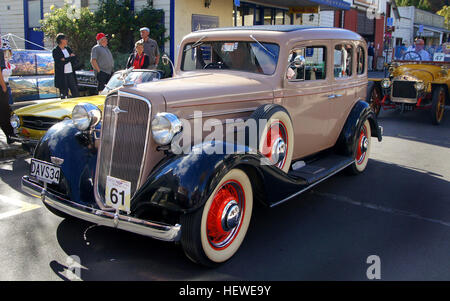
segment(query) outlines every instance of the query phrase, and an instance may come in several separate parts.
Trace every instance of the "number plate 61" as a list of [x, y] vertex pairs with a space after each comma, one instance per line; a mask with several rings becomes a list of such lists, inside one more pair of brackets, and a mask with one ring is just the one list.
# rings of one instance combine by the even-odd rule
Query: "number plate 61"
[[106, 204], [114, 208], [130, 213], [130, 200], [131, 182], [130, 182], [109, 176], [107, 176], [106, 185], [105, 198]]

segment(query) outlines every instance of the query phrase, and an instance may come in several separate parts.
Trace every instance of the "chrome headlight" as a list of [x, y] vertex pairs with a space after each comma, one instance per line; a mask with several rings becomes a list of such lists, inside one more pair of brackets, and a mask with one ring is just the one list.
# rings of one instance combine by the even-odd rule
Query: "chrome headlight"
[[20, 118], [15, 114], [13, 114], [10, 118], [10, 123], [13, 129], [18, 129], [20, 126]]
[[382, 88], [388, 89], [386, 88], [389, 88], [391, 85], [391, 81], [388, 79], [386, 78], [382, 80], [381, 83]]
[[152, 131], [152, 135], [155, 142], [160, 145], [165, 145], [170, 144], [174, 136], [182, 130], [182, 124], [176, 115], [169, 113], [163, 112], [165, 113], [158, 113], [154, 118], [151, 123]]
[[420, 91], [424, 90], [425, 86], [425, 85], [423, 81], [417, 81], [414, 85], [414, 86], [417, 91]]
[[100, 109], [96, 106], [92, 104], [86, 103], [80, 103], [73, 108], [72, 115], [72, 119], [74, 124], [79, 130], [84, 131], [96, 126], [99, 122], [101, 118], [101, 113]]

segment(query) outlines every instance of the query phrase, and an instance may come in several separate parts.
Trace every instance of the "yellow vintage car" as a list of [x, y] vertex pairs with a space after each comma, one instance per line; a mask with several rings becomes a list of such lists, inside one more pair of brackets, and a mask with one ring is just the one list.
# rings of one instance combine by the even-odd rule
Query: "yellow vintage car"
[[441, 123], [444, 117], [445, 105], [450, 104], [449, 100], [450, 84], [450, 75], [448, 69], [450, 66], [450, 62], [440, 61], [445, 57], [434, 55], [434, 59], [440, 57], [439, 61], [422, 61], [421, 56], [413, 51], [407, 51], [400, 60], [396, 60], [389, 65], [389, 71], [388, 76], [382, 79], [374, 79], [368, 98], [371, 105], [377, 115], [381, 109], [396, 109], [402, 112], [423, 109], [431, 111], [430, 117], [433, 124], [438, 125]]
[[160, 80], [160, 72], [153, 70], [129, 70], [117, 71], [111, 78], [103, 91], [98, 95], [74, 98], [64, 100], [56, 99], [37, 104], [31, 105], [17, 109], [13, 113], [10, 120], [15, 132], [16, 136], [11, 137], [14, 141], [22, 143], [24, 149], [31, 152], [42, 137], [51, 126], [65, 119], [71, 119], [73, 108], [80, 103], [90, 103], [100, 108], [103, 112], [103, 107], [106, 96], [109, 92], [118, 88], [124, 85], [132, 85], [152, 81]]

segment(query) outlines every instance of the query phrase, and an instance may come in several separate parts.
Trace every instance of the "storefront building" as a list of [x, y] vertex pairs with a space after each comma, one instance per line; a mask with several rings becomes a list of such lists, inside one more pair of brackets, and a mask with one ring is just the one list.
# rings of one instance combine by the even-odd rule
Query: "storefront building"
[[[335, 11], [350, 11], [351, 0], [251, 0], [247, 1], [231, 0], [153, 0], [153, 7], [164, 11], [164, 21], [166, 29], [166, 37], [171, 37], [164, 45], [160, 45], [166, 53], [170, 54], [172, 59], [176, 59], [178, 48], [183, 37], [190, 32], [207, 28], [241, 26], [294, 24], [333, 27], [335, 23]], [[61, 7], [65, 0], [11, 0], [5, 12], [0, 11], [0, 16], [3, 21], [0, 30], [3, 35], [10, 32], [48, 48], [52, 47], [52, 41], [44, 41], [42, 33], [38, 36], [33, 28], [39, 26], [39, 20], [43, 18], [44, 14], [50, 11], [50, 6]], [[92, 11], [97, 8], [98, 0], [71, 0], [73, 4], [79, 7], [89, 7]], [[135, 10], [147, 4], [147, 0], [132, 0], [131, 3]], [[31, 44], [19, 43], [19, 48], [32, 48]]]

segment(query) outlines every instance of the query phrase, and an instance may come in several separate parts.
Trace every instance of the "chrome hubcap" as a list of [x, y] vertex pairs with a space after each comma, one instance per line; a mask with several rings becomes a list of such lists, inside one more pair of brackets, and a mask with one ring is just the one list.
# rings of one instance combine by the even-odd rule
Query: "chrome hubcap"
[[238, 226], [240, 217], [240, 209], [237, 202], [235, 200], [231, 200], [224, 208], [221, 221], [223, 230], [225, 231], [229, 231]]
[[369, 142], [367, 138], [368, 137], [364, 137], [361, 142], [361, 152], [364, 153], [367, 151], [368, 146]]
[[275, 140], [275, 141], [272, 148], [272, 160], [278, 164], [284, 161], [286, 154], [286, 144], [284, 140], [280, 137]]

